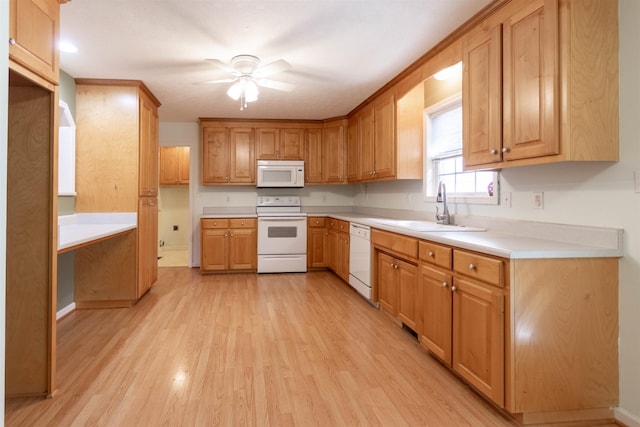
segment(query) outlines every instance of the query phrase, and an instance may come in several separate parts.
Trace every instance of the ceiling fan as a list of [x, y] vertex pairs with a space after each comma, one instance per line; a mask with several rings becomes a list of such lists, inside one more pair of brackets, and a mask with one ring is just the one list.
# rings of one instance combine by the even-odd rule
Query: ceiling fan
[[224, 62], [217, 59], [207, 59], [215, 66], [231, 74], [232, 77], [224, 79], [206, 81], [205, 83], [217, 84], [218, 83], [233, 83], [227, 91], [227, 95], [236, 101], [240, 100], [242, 110], [247, 107], [247, 103], [256, 101], [259, 93], [258, 86], [287, 92], [291, 92], [295, 87], [294, 85], [276, 80], [266, 79], [271, 75], [288, 70], [292, 66], [282, 59], [263, 65], [258, 57], [251, 55], [243, 54], [232, 58], [230, 64]]

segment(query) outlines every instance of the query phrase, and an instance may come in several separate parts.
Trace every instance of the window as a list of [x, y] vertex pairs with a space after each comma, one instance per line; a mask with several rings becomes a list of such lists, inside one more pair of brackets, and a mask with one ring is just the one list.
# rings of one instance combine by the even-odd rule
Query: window
[[458, 203], [498, 204], [498, 173], [491, 171], [463, 171], [462, 142], [462, 98], [460, 92], [432, 106], [425, 110], [425, 122], [426, 126], [425, 139], [425, 152], [424, 179], [423, 184], [425, 201], [434, 201], [437, 193], [438, 184], [441, 180], [446, 186], [448, 201]]

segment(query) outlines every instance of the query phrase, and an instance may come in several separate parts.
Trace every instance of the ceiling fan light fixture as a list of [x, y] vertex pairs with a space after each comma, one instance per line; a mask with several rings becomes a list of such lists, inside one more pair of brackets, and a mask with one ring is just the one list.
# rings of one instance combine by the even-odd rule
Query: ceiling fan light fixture
[[237, 81], [228, 89], [227, 94], [228, 96], [235, 101], [239, 100], [242, 94], [242, 86], [239, 81]]
[[244, 75], [239, 77], [227, 91], [227, 95], [235, 101], [240, 100], [241, 107], [241, 111], [247, 107], [247, 103], [257, 101], [259, 93], [258, 87], [251, 76]]

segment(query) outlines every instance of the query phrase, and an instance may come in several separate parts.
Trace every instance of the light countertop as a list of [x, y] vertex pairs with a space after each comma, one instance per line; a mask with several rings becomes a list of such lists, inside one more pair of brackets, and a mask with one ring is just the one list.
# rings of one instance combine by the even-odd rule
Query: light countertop
[[66, 252], [93, 243], [115, 236], [128, 231], [133, 230], [137, 227], [137, 214], [135, 213], [84, 213], [71, 215], [67, 215], [58, 217], [58, 253]]
[[[622, 242], [623, 230], [619, 229], [499, 219], [494, 218], [454, 216], [454, 222], [462, 226], [449, 226], [439, 227], [432, 221], [421, 219], [396, 219], [376, 213], [364, 213], [350, 211], [313, 209], [306, 212], [309, 217], [320, 216], [335, 218], [434, 242], [510, 259], [623, 257]], [[205, 210], [200, 218], [225, 218], [256, 217], [255, 208], [213, 208], [209, 211]], [[429, 231], [418, 231], [420, 227]]]
[[[464, 231], [465, 227], [459, 227], [459, 231], [418, 231], [402, 226], [407, 220], [398, 220], [397, 226], [387, 219], [382, 223], [378, 222], [381, 218], [365, 214], [349, 212], [326, 213], [314, 212], [308, 216], [325, 216], [366, 225], [375, 228], [411, 236], [422, 239], [510, 259], [543, 258], [580, 258], [619, 257], [623, 256], [622, 245], [622, 230], [557, 224], [534, 223], [526, 221], [518, 221], [516, 227], [512, 226], [509, 232], [502, 230], [498, 222], [487, 224], [477, 223], [466, 226], [466, 230], [477, 230], [475, 231]], [[519, 233], [512, 232], [513, 229], [518, 229]], [[541, 232], [541, 228], [548, 232]], [[451, 230], [450, 226], [445, 229]]]

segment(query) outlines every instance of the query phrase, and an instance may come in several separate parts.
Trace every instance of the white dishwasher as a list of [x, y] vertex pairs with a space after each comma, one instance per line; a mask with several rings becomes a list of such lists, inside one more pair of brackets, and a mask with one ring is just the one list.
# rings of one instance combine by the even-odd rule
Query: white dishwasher
[[358, 224], [351, 222], [350, 227], [349, 284], [370, 302], [372, 297], [371, 282], [371, 254], [370, 231], [370, 227], [365, 225]]

